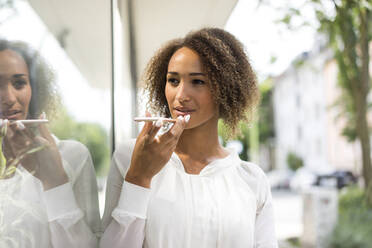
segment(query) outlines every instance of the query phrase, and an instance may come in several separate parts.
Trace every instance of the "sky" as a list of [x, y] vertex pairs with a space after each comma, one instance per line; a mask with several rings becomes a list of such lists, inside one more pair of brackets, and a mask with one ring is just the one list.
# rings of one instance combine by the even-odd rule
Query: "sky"
[[[245, 46], [250, 60], [260, 79], [263, 79], [269, 75], [274, 76], [283, 72], [290, 64], [295, 57], [305, 51], [311, 50], [314, 44], [314, 40], [315, 32], [313, 27], [304, 27], [299, 30], [291, 33], [284, 24], [275, 23], [284, 16], [284, 12], [280, 10], [288, 7], [301, 8], [305, 15], [307, 20], [311, 19], [311, 11], [303, 6], [305, 0], [281, 0], [271, 1], [270, 5], [266, 4], [262, 4], [258, 5], [257, 1], [247, 0], [239, 0], [225, 27], [225, 29], [235, 35]], [[293, 17], [294, 24], [298, 24], [302, 21]], [[271, 63], [272, 56], [276, 58], [275, 63]], [[317, 25], [314, 21], [313, 25]]]
[[[314, 44], [314, 30], [310, 28], [305, 28], [295, 33], [289, 32], [284, 25], [275, 24], [276, 20], [283, 16], [283, 12], [276, 10], [290, 3], [299, 8], [303, 0], [290, 1], [278, 0], [269, 6], [264, 4], [257, 6], [257, 1], [247, 0], [239, 0], [224, 28], [231, 32], [244, 44], [253, 67], [256, 71], [260, 80], [270, 75], [277, 75], [284, 71], [295, 57], [305, 51], [309, 51]], [[26, 41], [36, 48], [40, 49], [41, 53], [55, 70], [58, 84], [64, 104], [70, 113], [79, 121], [99, 122], [108, 130], [110, 126], [109, 110], [110, 106], [110, 91], [91, 87], [65, 53], [27, 2], [20, 0], [16, 5], [18, 14], [7, 20], [0, 28], [0, 35], [9, 39], [14, 39]], [[0, 11], [0, 21], [4, 20], [8, 12]], [[273, 57], [277, 58], [274, 64], [270, 62]], [[87, 111], [87, 109], [94, 109], [94, 113]]]

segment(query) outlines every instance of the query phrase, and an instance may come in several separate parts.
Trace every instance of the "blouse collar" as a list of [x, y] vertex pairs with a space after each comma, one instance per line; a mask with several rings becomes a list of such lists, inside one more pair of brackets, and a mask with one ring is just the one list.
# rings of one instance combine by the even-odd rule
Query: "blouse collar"
[[240, 159], [238, 155], [234, 149], [230, 148], [226, 148], [229, 154], [226, 157], [214, 160], [206, 165], [200, 172], [199, 174], [192, 174], [186, 173], [182, 162], [178, 155], [174, 152], [173, 153], [170, 160], [172, 165], [176, 167], [176, 169], [190, 176], [207, 176], [218, 173], [227, 168], [230, 167], [240, 161]]

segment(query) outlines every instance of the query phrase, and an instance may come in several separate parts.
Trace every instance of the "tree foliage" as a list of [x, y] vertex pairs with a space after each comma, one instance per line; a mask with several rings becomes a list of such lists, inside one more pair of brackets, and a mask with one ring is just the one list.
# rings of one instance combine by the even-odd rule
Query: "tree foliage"
[[249, 156], [249, 150], [250, 146], [249, 141], [250, 134], [249, 133], [250, 124], [249, 124], [245, 122], [240, 122], [239, 124], [238, 133], [234, 136], [231, 135], [231, 131], [228, 127], [228, 126], [224, 124], [222, 120], [220, 120], [218, 124], [218, 132], [219, 136], [222, 140], [222, 144], [225, 146], [229, 140], [236, 140], [240, 141], [243, 146], [243, 150], [241, 154], [239, 154], [239, 157], [243, 160], [247, 161], [250, 159]]
[[367, 205], [365, 191], [355, 186], [343, 189], [345, 190], [340, 194], [339, 205], [338, 222], [329, 240], [327, 248], [366, 248], [371, 247], [372, 239], [371, 233], [372, 229], [371, 220], [372, 222], [372, 208]]
[[271, 79], [268, 79], [263, 82], [259, 86], [261, 94], [261, 102], [258, 110], [259, 112], [259, 118], [258, 122], [259, 130], [259, 140], [260, 144], [265, 144], [275, 137], [274, 119], [273, 102], [273, 87]]
[[[372, 36], [372, 26], [368, 24], [372, 22], [371, 12], [372, 6], [371, 1], [361, 0], [333, 0], [333, 6], [335, 14], [333, 18], [327, 17], [324, 12], [317, 11], [317, 16], [320, 23], [320, 30], [327, 33], [329, 38], [329, 44], [332, 48], [334, 52], [338, 67], [338, 83], [342, 91], [340, 106], [343, 111], [347, 124], [343, 132], [344, 135], [348, 135], [349, 139], [357, 138], [361, 144], [364, 182], [367, 189], [367, 195], [368, 203], [372, 206], [372, 177], [371, 148], [369, 126], [367, 117], [368, 113], [368, 96], [370, 89], [369, 60], [369, 46]], [[316, 4], [321, 5], [320, 1], [315, 1]]]
[[297, 155], [297, 154], [293, 152], [289, 152], [287, 155], [286, 160], [287, 163], [289, 168], [294, 171], [295, 171], [300, 168], [303, 167], [303, 163], [304, 165], [302, 158]]
[[101, 125], [94, 123], [78, 122], [73, 118], [69, 115], [65, 109], [61, 109], [57, 115], [56, 119], [52, 121], [51, 126], [51, 131], [60, 139], [71, 139], [76, 140], [86, 145], [91, 154], [93, 162], [95, 169], [98, 174], [102, 174], [109, 163], [109, 157], [110, 157], [108, 141], [108, 136], [106, 131]]
[[[372, 9], [372, 0], [304, 0], [304, 5], [311, 6], [318, 23], [318, 31], [328, 36], [328, 46], [333, 49], [335, 59], [338, 66], [338, 84], [342, 91], [340, 98], [336, 103], [340, 110], [340, 115], [347, 123], [342, 133], [351, 141], [358, 140], [361, 146], [363, 170], [363, 177], [367, 191], [366, 196], [370, 205], [372, 205], [372, 174], [370, 132], [367, 116], [369, 107], [368, 96], [370, 89], [369, 60], [369, 46], [372, 36], [372, 17], [371, 13]], [[291, 16], [305, 16], [300, 12], [287, 11], [287, 13], [282, 21], [287, 25], [291, 25]]]
[[259, 84], [259, 87], [261, 95], [261, 102], [258, 108], [258, 123], [252, 123], [240, 122], [237, 135], [231, 137], [231, 133], [229, 129], [223, 122], [224, 121], [219, 121], [218, 130], [219, 135], [222, 139], [223, 145], [226, 145], [227, 141], [235, 139], [241, 142], [243, 146], [243, 152], [239, 155], [241, 159], [247, 161], [250, 159], [249, 154], [250, 149], [252, 145], [251, 142], [252, 134], [251, 129], [253, 125], [258, 125], [258, 140], [259, 144], [265, 144], [271, 140], [275, 136], [274, 127], [274, 121], [272, 99], [272, 81], [269, 79]]

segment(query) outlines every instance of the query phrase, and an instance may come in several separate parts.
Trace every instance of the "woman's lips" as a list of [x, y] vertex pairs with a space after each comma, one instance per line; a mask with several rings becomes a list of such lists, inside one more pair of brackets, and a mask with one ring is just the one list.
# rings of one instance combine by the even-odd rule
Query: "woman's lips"
[[196, 111], [194, 110], [186, 110], [174, 109], [175, 114], [178, 116], [183, 115], [183, 116], [186, 115], [190, 115], [194, 112]]
[[22, 119], [22, 112], [20, 111], [13, 111], [11, 112], [6, 112], [1, 114], [1, 119], [5, 119], [12, 120]]

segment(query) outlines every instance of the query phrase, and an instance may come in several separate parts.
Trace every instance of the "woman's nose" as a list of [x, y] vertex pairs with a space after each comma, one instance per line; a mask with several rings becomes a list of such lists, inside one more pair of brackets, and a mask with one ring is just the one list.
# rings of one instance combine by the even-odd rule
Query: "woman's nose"
[[181, 81], [181, 82], [177, 88], [177, 90], [176, 99], [180, 102], [182, 102], [190, 100], [190, 91], [189, 87], [186, 82]]
[[14, 93], [14, 91], [11, 86], [7, 85], [0, 87], [0, 101], [1, 105], [4, 105], [8, 107], [13, 106], [16, 101], [16, 96]]

